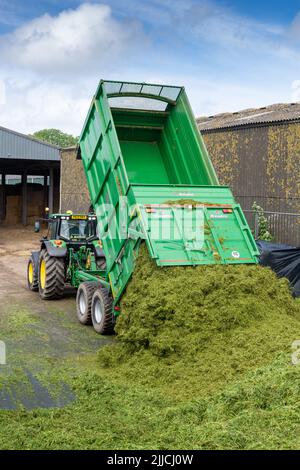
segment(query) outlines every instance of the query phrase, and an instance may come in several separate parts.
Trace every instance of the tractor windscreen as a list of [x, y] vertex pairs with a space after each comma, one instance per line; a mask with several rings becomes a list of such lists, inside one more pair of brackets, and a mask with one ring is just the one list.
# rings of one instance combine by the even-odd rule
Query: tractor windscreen
[[62, 219], [60, 225], [60, 237], [67, 240], [81, 240], [90, 239], [96, 237], [96, 224], [94, 220], [84, 220]]

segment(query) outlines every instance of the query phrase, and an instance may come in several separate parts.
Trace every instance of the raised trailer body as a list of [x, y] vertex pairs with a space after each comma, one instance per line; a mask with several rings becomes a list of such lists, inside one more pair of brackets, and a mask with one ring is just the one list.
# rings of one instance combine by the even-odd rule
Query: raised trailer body
[[133, 272], [141, 241], [145, 241], [150, 255], [159, 266], [217, 264], [255, 264], [259, 254], [253, 237], [241, 208], [236, 202], [229, 188], [219, 185], [218, 179], [197, 125], [183, 87], [107, 81], [102, 80], [93, 99], [80, 139], [79, 155], [82, 159], [92, 203], [96, 212], [100, 237], [106, 259], [106, 283], [109, 282], [114, 303], [117, 304]]

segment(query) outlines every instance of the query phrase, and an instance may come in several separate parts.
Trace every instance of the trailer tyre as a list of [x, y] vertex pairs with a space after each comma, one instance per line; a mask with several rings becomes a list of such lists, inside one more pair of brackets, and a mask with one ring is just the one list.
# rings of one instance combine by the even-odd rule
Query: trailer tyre
[[95, 292], [100, 286], [98, 282], [84, 282], [79, 285], [77, 292], [76, 301], [76, 312], [78, 320], [81, 324], [88, 325], [92, 324], [91, 311], [92, 299]]
[[93, 326], [96, 332], [100, 334], [106, 334], [104, 335], [112, 334], [114, 331], [115, 318], [113, 312], [113, 300], [108, 289], [102, 287], [97, 289], [94, 293], [92, 300], [91, 311], [91, 315]]
[[36, 292], [39, 290], [38, 273], [38, 268], [37, 264], [34, 259], [32, 255], [28, 260], [27, 269], [27, 280], [28, 288], [32, 291]]
[[43, 300], [49, 300], [58, 299], [62, 297], [64, 292], [65, 280], [65, 262], [64, 258], [59, 258], [50, 256], [46, 250], [42, 250], [40, 255], [39, 262], [39, 291], [40, 295]]

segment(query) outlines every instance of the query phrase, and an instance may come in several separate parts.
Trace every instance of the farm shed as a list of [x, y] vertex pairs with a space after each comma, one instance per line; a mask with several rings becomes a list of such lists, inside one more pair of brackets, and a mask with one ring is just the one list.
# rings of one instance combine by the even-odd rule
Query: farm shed
[[37, 217], [43, 216], [45, 207], [49, 205], [50, 211], [58, 210], [59, 200], [60, 156], [58, 147], [39, 141], [28, 136], [2, 127], [0, 127], [0, 173], [1, 177], [0, 194], [0, 220], [2, 224], [14, 225], [20, 223], [24, 225], [32, 224]]
[[251, 209], [254, 200], [268, 211], [283, 212], [300, 212], [300, 102], [291, 104], [279, 104], [257, 109], [250, 109], [234, 113], [227, 113], [197, 119], [198, 126], [203, 136], [221, 183], [230, 186], [244, 209]]
[[[259, 109], [251, 109], [235, 113], [227, 113], [209, 117], [197, 118], [198, 127], [203, 136], [221, 184], [229, 185], [240, 203], [244, 210], [251, 210], [254, 200], [266, 210], [277, 214], [269, 214], [272, 231], [277, 241], [293, 244], [300, 244], [300, 218], [293, 215], [300, 212], [300, 103], [274, 105]], [[88, 210], [90, 200], [81, 160], [76, 160], [76, 148], [72, 148], [61, 151], [61, 210], [71, 209], [75, 212], [80, 212]], [[254, 230], [254, 218], [246, 212], [250, 225]], [[276, 213], [293, 213], [284, 215]]]

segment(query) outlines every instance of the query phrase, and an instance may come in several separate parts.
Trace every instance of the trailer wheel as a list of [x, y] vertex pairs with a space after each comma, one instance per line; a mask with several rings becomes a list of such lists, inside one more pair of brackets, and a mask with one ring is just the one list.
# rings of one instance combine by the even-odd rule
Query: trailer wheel
[[114, 332], [114, 328], [115, 318], [113, 312], [113, 300], [110, 294], [108, 289], [102, 287], [97, 289], [94, 293], [92, 300], [91, 311], [91, 315], [93, 326], [96, 332], [100, 334], [111, 334]]
[[32, 255], [28, 260], [27, 269], [27, 280], [28, 288], [32, 291], [36, 292], [39, 290], [38, 273], [38, 265], [37, 267], [34, 259]]
[[96, 289], [100, 287], [100, 284], [97, 282], [84, 282], [79, 285], [77, 292], [76, 301], [76, 309], [77, 317], [80, 323], [85, 325], [92, 324], [91, 313], [91, 307], [93, 295]]
[[63, 296], [65, 283], [65, 262], [64, 258], [59, 258], [50, 256], [46, 250], [42, 250], [40, 255], [39, 264], [39, 291], [40, 295], [43, 300], [51, 300], [60, 298]]

